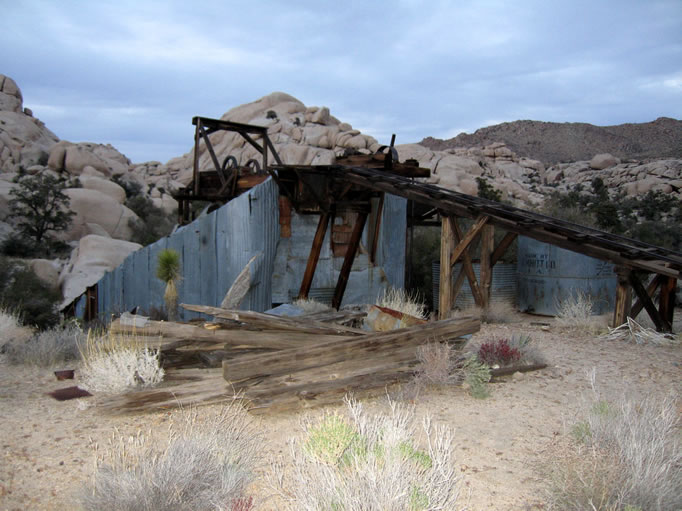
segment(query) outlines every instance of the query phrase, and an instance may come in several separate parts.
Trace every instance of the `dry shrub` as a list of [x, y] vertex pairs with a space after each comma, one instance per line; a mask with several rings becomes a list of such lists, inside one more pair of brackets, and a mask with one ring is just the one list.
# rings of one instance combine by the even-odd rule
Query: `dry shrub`
[[381, 297], [377, 300], [376, 305], [398, 311], [408, 315], [423, 319], [428, 319], [428, 312], [426, 306], [417, 294], [411, 294], [404, 289], [388, 288], [383, 293]]
[[81, 386], [92, 393], [121, 393], [134, 388], [150, 387], [157, 384], [163, 380], [164, 371], [160, 366], [158, 351], [148, 348], [134, 336], [118, 335], [110, 332], [105, 335], [99, 336], [89, 332], [85, 342], [79, 346], [83, 360], [80, 372], [80, 378]]
[[57, 327], [36, 333], [24, 342], [14, 342], [7, 344], [5, 349], [9, 363], [43, 367], [52, 367], [68, 361], [76, 360], [79, 356], [78, 343], [84, 338], [84, 334], [78, 326], [71, 324], [64, 327]]
[[670, 396], [662, 398], [649, 397], [635, 401], [624, 396], [612, 403], [599, 398], [597, 392], [584, 421], [574, 424], [572, 432], [575, 439], [573, 445], [579, 455], [570, 457], [570, 463], [557, 460], [552, 466], [550, 492], [555, 509], [584, 509], [662, 511], [682, 508], [682, 470], [682, 452], [679, 433], [680, 423], [676, 398]]
[[319, 312], [323, 312], [331, 310], [331, 307], [325, 304], [319, 302], [313, 299], [304, 298], [300, 298], [292, 302], [292, 306], [293, 305], [299, 308], [306, 314], [310, 314]]
[[181, 509], [206, 510], [249, 511], [255, 506], [254, 499], [247, 493], [255, 470], [259, 464], [259, 453], [262, 449], [262, 437], [252, 420], [237, 402], [232, 402], [216, 413], [203, 411], [200, 418], [195, 410], [177, 412], [171, 419], [167, 435], [157, 431], [125, 438], [116, 432], [106, 447], [95, 446], [96, 467], [91, 484], [80, 493], [80, 503], [85, 511], [173, 511]]
[[578, 290], [569, 297], [562, 300], [557, 300], [555, 305], [556, 309], [556, 322], [559, 326], [572, 328], [590, 333], [598, 333], [606, 328], [606, 316], [597, 316], [593, 315], [594, 305], [591, 296], [580, 290]]
[[18, 314], [14, 313], [9, 309], [0, 307], [0, 346], [10, 342], [22, 343], [26, 341], [31, 337], [33, 333], [31, 329], [21, 325]]
[[455, 374], [458, 363], [455, 350], [446, 342], [431, 341], [422, 345], [417, 348], [417, 358], [420, 363], [417, 369], [417, 373], [428, 383], [440, 385], [451, 384], [457, 382], [457, 375]]
[[433, 425], [428, 417], [421, 422], [426, 444], [421, 450], [415, 444], [416, 427], [413, 412], [389, 400], [390, 414], [371, 416], [366, 413], [361, 404], [347, 398], [348, 416], [326, 415], [317, 421], [304, 422], [305, 436], [302, 442], [292, 441], [290, 445], [293, 459], [293, 467], [286, 475], [282, 465], [276, 466], [270, 483], [290, 510], [364, 510], [368, 511], [401, 510], [461, 509], [458, 505], [461, 478], [453, 461], [452, 432], [447, 428]]
[[471, 316], [479, 319], [481, 322], [491, 324], [510, 323], [516, 321], [516, 311], [513, 305], [508, 302], [502, 302], [492, 301], [487, 307], [483, 308], [476, 306], [469, 307], [452, 313], [451, 317], [460, 317]]

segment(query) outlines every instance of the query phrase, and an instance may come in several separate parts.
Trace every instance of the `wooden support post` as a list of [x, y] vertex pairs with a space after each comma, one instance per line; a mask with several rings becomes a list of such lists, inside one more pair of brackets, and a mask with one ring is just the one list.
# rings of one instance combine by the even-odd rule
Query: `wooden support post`
[[483, 308], [489, 305], [491, 297], [492, 281], [493, 276], [492, 274], [493, 266], [491, 261], [491, 257], [494, 246], [494, 226], [490, 225], [485, 225], [481, 231], [480, 269], [480, 286]]
[[208, 134], [202, 125], [201, 134], [215, 168], [222, 186], [226, 185], [227, 179], [223, 172], [219, 161], [218, 160], [209, 138]]
[[[450, 218], [450, 222], [452, 222], [452, 228], [454, 232], [455, 241], [460, 242], [455, 249], [456, 251], [467, 239], [469, 240], [465, 249], [461, 250], [462, 264], [462, 268], [468, 279], [473, 298], [476, 305], [480, 307], [485, 307], [484, 300], [479, 287], [473, 268], [472, 262], [468, 250], [476, 238], [476, 235], [470, 236], [468, 235], [475, 229], [470, 230], [467, 236], [463, 236], [462, 232], [455, 218]], [[452, 299], [453, 304], [456, 298], [456, 294]], [[481, 227], [484, 226], [482, 222]]]
[[298, 298], [307, 298], [309, 293], [316, 268], [319, 258], [324, 239], [328, 226], [330, 217], [331, 215], [327, 212], [323, 212], [320, 216], [316, 232], [308, 259], [306, 268], [299, 293]]
[[501, 258], [509, 247], [517, 237], [518, 233], [508, 232], [503, 238], [495, 249], [491, 257], [491, 266], [494, 266]]
[[359, 245], [369, 211], [365, 210], [358, 212], [358, 217], [354, 226], [341, 270], [337, 283], [332, 301], [332, 307], [337, 310], [339, 309], [343, 298], [354, 259]]
[[[667, 278], [661, 275], [656, 275], [651, 281], [646, 288], [646, 292], [649, 297], [653, 298], [654, 294], [661, 284], [661, 283]], [[644, 307], [644, 302], [639, 298], [633, 305], [631, 310], [630, 317], [636, 318], [641, 311]]]
[[374, 226], [372, 238], [370, 245], [370, 262], [375, 265], [376, 259], [376, 254], [378, 247], [378, 242], [380, 229], [381, 225], [384, 201], [385, 194], [381, 193], [379, 201], [376, 212], [376, 216]]
[[455, 240], [454, 219], [447, 217], [442, 217], [441, 222], [440, 270], [439, 285], [439, 320], [447, 319], [453, 304], [451, 291], [452, 277], [451, 255], [455, 245]]
[[677, 283], [677, 279], [669, 277], [662, 282], [659, 298], [659, 312], [662, 319], [672, 326], [673, 322]]
[[460, 230], [459, 235], [460, 239], [459, 243], [452, 252], [451, 259], [451, 264], [454, 265], [462, 254], [463, 252], [467, 250], [470, 244], [476, 237], [487, 222], [489, 218], [488, 216], [480, 216], [470, 230], [463, 237]]
[[626, 322], [631, 310], [631, 299], [632, 301], [630, 286], [629, 275], [631, 270], [620, 267], [617, 270], [617, 284], [615, 306], [614, 308], [613, 327], [618, 327]]
[[663, 321], [651, 298], [647, 293], [646, 290], [637, 276], [633, 272], [629, 272], [629, 280], [632, 287], [636, 294], [643, 303], [646, 310], [656, 327], [656, 331], [670, 331], [672, 326]]
[[193, 182], [194, 194], [195, 196], [199, 194], [199, 146], [201, 137], [201, 133], [202, 127], [200, 118], [197, 118], [196, 126], [195, 131], [195, 139], [193, 159]]

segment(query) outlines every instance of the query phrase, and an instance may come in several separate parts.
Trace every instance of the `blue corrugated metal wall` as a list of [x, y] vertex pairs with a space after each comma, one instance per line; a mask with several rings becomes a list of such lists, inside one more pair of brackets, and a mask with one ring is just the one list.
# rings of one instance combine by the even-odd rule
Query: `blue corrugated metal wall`
[[[276, 184], [269, 180], [215, 211], [180, 229], [170, 236], [133, 253], [115, 270], [106, 274], [98, 283], [98, 311], [100, 318], [104, 319], [139, 305], [146, 314], [152, 307], [163, 308], [164, 284], [156, 276], [157, 257], [160, 250], [171, 247], [181, 255], [182, 279], [178, 288], [180, 303], [219, 305], [228, 289], [239, 273], [253, 256], [262, 252], [263, 260], [255, 279], [257, 283], [248, 293], [241, 306], [245, 310], [263, 311], [270, 308], [272, 294], [271, 277], [279, 234], [278, 190]], [[180, 309], [180, 319], [187, 320], [201, 315]]]

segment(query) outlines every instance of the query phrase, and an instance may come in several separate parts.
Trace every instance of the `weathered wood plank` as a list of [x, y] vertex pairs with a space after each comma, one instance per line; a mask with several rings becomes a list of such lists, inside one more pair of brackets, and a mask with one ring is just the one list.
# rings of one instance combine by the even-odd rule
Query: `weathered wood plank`
[[[461, 255], [462, 259], [462, 268], [469, 282], [470, 289], [476, 305], [480, 307], [485, 307], [484, 300], [476, 278], [471, 259], [468, 249], [463, 251]], [[461, 243], [464, 237], [457, 221], [453, 217], [452, 222], [455, 235], [455, 241]], [[476, 235], [471, 240], [470, 245], [476, 239]]]
[[341, 305], [354, 259], [356, 255], [368, 215], [368, 210], [359, 211], [346, 252], [341, 270], [338, 279], [332, 300], [332, 308], [338, 310]]
[[631, 294], [629, 276], [631, 270], [620, 267], [617, 270], [617, 279], [616, 298], [614, 308], [613, 327], [618, 327], [626, 322], [631, 310], [631, 303], [632, 299]]
[[451, 255], [455, 245], [455, 232], [453, 226], [453, 220], [449, 217], [442, 217], [441, 222], [440, 259], [439, 298], [439, 319], [444, 320], [448, 317], [453, 305], [451, 284], [452, 280], [452, 274]]
[[330, 324], [303, 318], [276, 316], [268, 314], [251, 311], [230, 310], [214, 307], [199, 305], [181, 304], [180, 306], [188, 310], [204, 313], [219, 318], [245, 323], [255, 328], [275, 330], [290, 330], [302, 333], [336, 334], [353, 335], [363, 335], [367, 333], [362, 330], [335, 324]]
[[461, 231], [458, 233], [460, 238], [459, 242], [452, 252], [450, 261], [453, 266], [460, 257], [469, 247], [469, 246], [489, 220], [488, 216], [483, 215], [478, 217], [474, 224], [466, 234], [462, 236]]
[[640, 300], [644, 305], [644, 307], [655, 325], [657, 331], [671, 332], [671, 325], [663, 319], [638, 277], [631, 271], [628, 276], [630, 284]]
[[491, 260], [494, 244], [494, 227], [491, 225], [485, 225], [481, 231], [480, 269], [480, 286], [482, 302], [482, 307], [487, 307], [490, 302], [491, 296], [492, 280], [493, 276], [492, 271], [493, 266]]
[[[196, 343], [217, 343], [234, 346], [247, 346], [282, 349], [317, 344], [322, 340], [336, 342], [352, 338], [345, 335], [338, 335], [333, 333], [307, 332], [298, 332], [290, 330], [277, 331], [273, 330], [263, 331], [239, 329], [221, 329], [211, 330], [195, 325], [170, 322], [150, 321], [148, 325], [141, 328], [121, 325], [119, 321], [113, 321], [110, 328], [111, 332], [131, 334], [144, 338], [145, 342], [160, 343], [171, 341], [190, 341]], [[163, 339], [160, 341], [153, 341], [154, 337]]]
[[301, 349], [290, 349], [268, 354], [245, 357], [224, 363], [224, 379], [234, 382], [245, 379], [287, 374], [307, 369], [326, 366], [343, 361], [354, 359], [361, 365], [371, 358], [379, 356], [384, 352], [389, 352], [404, 346], [417, 346], [430, 339], [451, 339], [478, 331], [480, 327], [480, 320], [468, 317], [464, 318], [440, 321], [386, 332], [374, 333], [340, 342], [334, 341], [321, 343]]
[[309, 256], [301, 285], [298, 297], [302, 299], [307, 298], [311, 287], [316, 268], [318, 263], [321, 250], [328, 226], [331, 215], [327, 212], [322, 212], [318, 224]]

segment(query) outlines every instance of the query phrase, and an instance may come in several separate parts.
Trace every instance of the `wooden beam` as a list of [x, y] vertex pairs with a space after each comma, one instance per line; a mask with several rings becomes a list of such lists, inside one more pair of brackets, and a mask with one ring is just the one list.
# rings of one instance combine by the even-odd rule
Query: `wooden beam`
[[647, 312], [654, 323], [658, 332], [663, 331], [670, 332], [672, 326], [662, 319], [651, 298], [647, 293], [646, 290], [637, 276], [632, 272], [630, 272], [628, 277], [633, 289], [641, 301], [642, 301]]
[[454, 249], [451, 256], [451, 265], [454, 265], [462, 254], [468, 248], [470, 244], [475, 238], [490, 218], [487, 216], [483, 215], [478, 217], [476, 221], [467, 234], [462, 237], [460, 232], [460, 240], [458, 244]]
[[328, 226], [331, 215], [327, 212], [322, 212], [318, 224], [304, 274], [299, 293], [298, 298], [303, 299], [308, 298], [309, 293], [321, 250]]
[[372, 239], [370, 245], [370, 262], [375, 265], [376, 259], [376, 254], [378, 247], [379, 233], [381, 225], [384, 202], [385, 194], [381, 192], [379, 202], [377, 207]]
[[[480, 307], [485, 307], [484, 300], [477, 281], [470, 256], [467, 250], [462, 252], [462, 268], [467, 277], [475, 304]], [[462, 232], [455, 218], [452, 218], [452, 225], [455, 235], [455, 241], [461, 242], [463, 237]], [[476, 239], [475, 235], [472, 243]], [[453, 297], [453, 301], [457, 298], [455, 297]]]
[[496, 248], [491, 256], [491, 266], [494, 266], [502, 257], [506, 251], [516, 238], [517, 238], [518, 234], [513, 232], [507, 232]]
[[205, 130], [202, 125], [201, 134], [203, 138], [208, 151], [222, 185], [224, 186], [227, 181], [226, 177], [223, 172], [220, 164], [215, 153], [209, 138]]
[[439, 290], [439, 320], [447, 319], [453, 304], [451, 291], [452, 275], [451, 255], [455, 245], [455, 240], [454, 221], [449, 217], [443, 217], [441, 221], [440, 267]]
[[[193, 180], [194, 194], [197, 195], [199, 194], [199, 146], [201, 138], [201, 119], [197, 118], [196, 126], [195, 131], [195, 139], [193, 159]], [[189, 211], [185, 214], [190, 215]]]
[[630, 314], [632, 299], [631, 295], [629, 275], [632, 271], [628, 268], [618, 267], [616, 271], [617, 273], [617, 285], [613, 321], [613, 327], [617, 327], [627, 322], [627, 319]]
[[480, 283], [481, 295], [483, 304], [482, 307], [486, 307], [490, 304], [493, 274], [492, 274], [493, 266], [491, 262], [491, 257], [494, 246], [494, 226], [490, 225], [485, 225], [481, 231], [480, 269]]
[[659, 299], [659, 312], [663, 320], [665, 320], [668, 324], [673, 325], [673, 320], [676, 295], [677, 279], [672, 278], [668, 278], [662, 283]]
[[358, 216], [347, 249], [337, 283], [332, 301], [332, 307], [337, 310], [339, 309], [344, 295], [353, 262], [358, 248], [360, 244], [361, 238], [369, 211], [365, 209], [358, 212]]
[[[656, 291], [661, 284], [666, 278], [666, 277], [660, 275], [656, 275], [647, 286], [646, 291], [648, 296], [653, 298]], [[633, 319], [637, 317], [644, 307], [644, 304], [640, 298], [633, 305], [631, 310], [630, 315]]]

